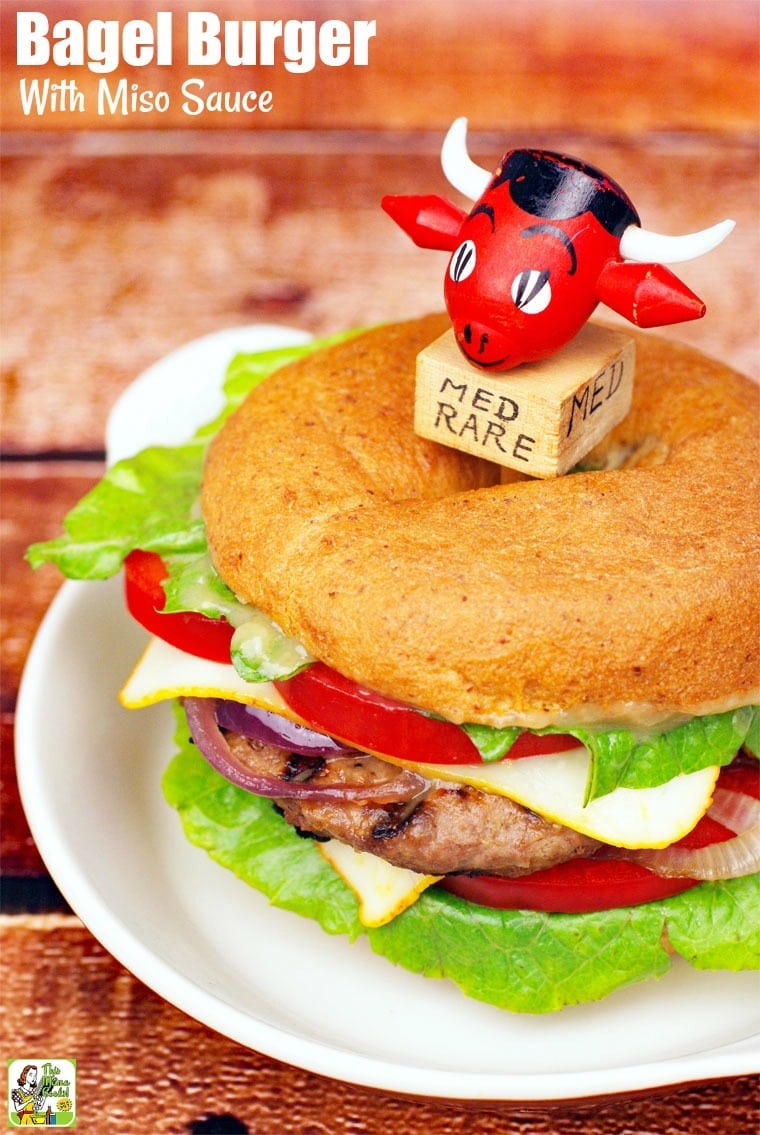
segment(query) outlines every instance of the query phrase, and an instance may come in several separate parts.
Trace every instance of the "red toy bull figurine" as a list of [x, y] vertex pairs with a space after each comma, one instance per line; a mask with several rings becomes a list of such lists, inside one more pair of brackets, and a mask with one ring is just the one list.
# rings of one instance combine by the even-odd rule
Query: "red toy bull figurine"
[[[492, 174], [472, 162], [466, 148], [467, 121], [462, 117], [452, 124], [442, 146], [441, 161], [448, 182], [475, 203], [469, 213], [439, 195], [385, 196], [381, 206], [418, 246], [451, 252], [445, 276], [444, 299], [453, 329], [418, 357], [416, 427], [420, 434], [542, 477], [566, 471], [627, 413], [633, 376], [633, 341], [619, 332], [586, 324], [600, 301], [638, 327], [651, 328], [703, 317], [704, 302], [660, 261], [679, 262], [702, 256], [722, 241], [735, 226], [729, 219], [702, 231], [681, 236], [665, 236], [642, 229], [635, 206], [616, 181], [586, 162], [549, 151], [529, 149], [508, 150]], [[478, 413], [483, 407], [508, 404], [513, 408], [510, 429]], [[484, 386], [484, 371], [495, 375], [490, 386]]]
[[445, 278], [444, 297], [458, 345], [471, 365], [500, 372], [554, 354], [581, 329], [600, 301], [639, 327], [656, 327], [702, 317], [706, 305], [659, 261], [676, 262], [696, 258], [718, 245], [735, 226], [729, 219], [701, 232], [673, 237], [645, 231], [630, 198], [611, 178], [585, 162], [548, 151], [527, 149], [507, 151], [493, 175], [473, 163], [466, 150], [467, 119], [456, 119], [442, 146], [441, 161], [448, 182], [476, 203], [468, 214], [440, 196], [386, 196], [381, 205], [419, 247], [452, 251]]

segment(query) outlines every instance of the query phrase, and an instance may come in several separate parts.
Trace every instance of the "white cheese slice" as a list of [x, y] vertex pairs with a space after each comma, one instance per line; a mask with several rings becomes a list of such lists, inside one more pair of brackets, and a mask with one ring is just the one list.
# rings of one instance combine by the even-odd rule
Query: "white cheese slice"
[[120, 701], [126, 708], [135, 709], [142, 708], [160, 701], [184, 696], [225, 698], [276, 712], [292, 720], [296, 720], [272, 682], [250, 683], [241, 678], [231, 663], [214, 662], [191, 655], [154, 636], [119, 694]]
[[[488, 792], [507, 796], [542, 816], [607, 843], [630, 848], [667, 846], [689, 832], [708, 809], [719, 770], [714, 766], [677, 778], [656, 788], [634, 789], [621, 788], [584, 806], [584, 797], [591, 756], [581, 744], [577, 749], [559, 753], [476, 765], [433, 765], [383, 758], [413, 769], [425, 777], [468, 784]], [[246, 683], [230, 664], [211, 662], [188, 654], [159, 639], [153, 637], [119, 696], [125, 708], [141, 708], [164, 699], [186, 696], [226, 698], [276, 712], [294, 721], [300, 720], [286, 704], [273, 683]]]
[[[240, 678], [233, 666], [192, 656], [155, 637], [149, 643], [119, 695], [121, 703], [127, 708], [139, 709], [160, 701], [185, 696], [225, 698], [271, 710], [297, 721], [272, 683], [249, 683]], [[414, 903], [422, 892], [437, 880], [436, 876], [423, 875], [397, 867], [369, 853], [359, 852], [334, 840], [316, 845], [325, 858], [353, 891], [359, 902], [359, 918], [365, 926], [380, 926], [390, 921]]]
[[642, 789], [619, 788], [584, 805], [584, 798], [591, 757], [584, 745], [570, 751], [479, 765], [434, 765], [403, 762], [404, 766], [428, 777], [468, 784], [488, 792], [505, 795], [544, 817], [604, 842], [623, 847], [664, 847], [679, 839], [692, 829], [709, 807], [719, 770], [715, 765], [690, 774], [681, 775], [660, 786]]
[[439, 876], [423, 875], [407, 869], [397, 867], [370, 853], [358, 851], [334, 839], [317, 845], [320, 852], [356, 895], [359, 902], [359, 916], [363, 925], [371, 927], [380, 926], [390, 921], [412, 905], [423, 891], [438, 880]]

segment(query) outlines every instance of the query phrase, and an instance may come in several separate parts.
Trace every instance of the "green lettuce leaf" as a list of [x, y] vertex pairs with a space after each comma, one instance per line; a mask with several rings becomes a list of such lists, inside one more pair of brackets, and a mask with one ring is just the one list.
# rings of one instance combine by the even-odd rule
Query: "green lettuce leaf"
[[153, 446], [115, 464], [97, 485], [72, 509], [64, 521], [64, 534], [52, 540], [31, 545], [26, 555], [33, 568], [50, 561], [68, 578], [97, 580], [117, 574], [129, 552], [137, 548], [162, 554], [172, 574], [171, 556], [203, 555], [207, 549], [204, 525], [197, 512], [205, 447], [226, 418], [259, 383], [280, 367], [315, 350], [360, 333], [356, 330], [312, 341], [304, 345], [238, 355], [232, 359], [223, 385], [224, 408], [215, 420], [198, 430], [192, 441], [177, 447]]
[[[591, 766], [585, 803], [623, 787], [635, 789], [653, 787], [665, 783], [679, 775], [692, 773], [711, 766], [729, 764], [743, 744], [756, 752], [760, 722], [760, 706], [746, 706], [732, 711], [690, 719], [669, 730], [645, 735], [626, 729], [603, 730], [590, 727], [555, 727], [535, 731], [542, 734], [561, 733], [577, 737], [591, 752]], [[463, 727], [477, 747], [484, 761], [499, 760], [506, 754], [518, 731], [512, 728], [500, 729], [468, 725]]]
[[277, 369], [294, 362], [317, 349], [324, 349], [359, 335], [364, 328], [355, 328], [312, 340], [305, 344], [275, 348], [254, 353], [240, 353], [233, 358], [228, 366], [223, 386], [224, 406], [219, 416], [199, 429], [196, 436], [203, 439], [210, 439], [219, 429], [228, 416], [238, 407], [252, 390]]
[[270, 801], [255, 797], [228, 783], [212, 769], [189, 742], [184, 715], [177, 710], [177, 753], [163, 776], [165, 798], [178, 811], [187, 838], [264, 895], [275, 905], [317, 921], [327, 933], [347, 935], [352, 940], [365, 933], [374, 951], [396, 964], [427, 977], [445, 978], [457, 984], [468, 996], [513, 1011], [538, 1014], [601, 998], [630, 983], [663, 976], [673, 961], [663, 942], [665, 930], [671, 948], [696, 969], [760, 969], [760, 887], [758, 876], [702, 885], [676, 897], [636, 907], [581, 915], [550, 915], [530, 912], [496, 911], [474, 906], [435, 888], [428, 889], [413, 906], [386, 926], [369, 929], [360, 924], [355, 896], [321, 856], [314, 842], [299, 837], [278, 815]]
[[753, 755], [760, 758], [760, 712], [756, 706], [756, 710], [751, 724], [744, 741], [745, 748]]
[[346, 934], [353, 940], [362, 932], [357, 903], [352, 893], [320, 854], [312, 841], [299, 837], [276, 812], [270, 801], [239, 789], [215, 772], [190, 741], [184, 713], [175, 702], [177, 754], [163, 776], [163, 789], [166, 801], [179, 812], [187, 838], [194, 844], [203, 848], [218, 862], [243, 878], [248, 884], [261, 891], [276, 905], [306, 917], [314, 917], [327, 933]]
[[476, 723], [464, 723], [461, 727], [476, 747], [484, 764], [498, 761], [505, 757], [509, 750], [523, 730], [519, 727], [496, 728]]
[[668, 731], [642, 738], [629, 730], [613, 730], [602, 732], [594, 730], [572, 729], [573, 734], [586, 744], [592, 755], [592, 768], [586, 797], [593, 799], [606, 794], [618, 787], [634, 788], [654, 786], [668, 782], [678, 775], [690, 773], [712, 765], [721, 766], [730, 763], [756, 721], [760, 707], [746, 706], [733, 711], [693, 718]]
[[219, 619], [224, 618], [235, 627], [250, 618], [254, 608], [239, 601], [212, 566], [210, 555], [206, 551], [199, 555], [184, 557], [174, 556], [166, 563], [170, 574], [164, 583], [166, 602], [164, 609], [165, 613], [190, 612], [200, 613], [209, 618]]
[[114, 465], [103, 478], [69, 513], [64, 523], [65, 534], [49, 541], [32, 545], [26, 553], [33, 568], [45, 562], [54, 563], [67, 577], [81, 579], [105, 579], [117, 573], [129, 552], [137, 548], [167, 556], [203, 553], [206, 548], [205, 525], [194, 512], [199, 492], [204, 448], [200, 443], [189, 443], [180, 447], [152, 447]]

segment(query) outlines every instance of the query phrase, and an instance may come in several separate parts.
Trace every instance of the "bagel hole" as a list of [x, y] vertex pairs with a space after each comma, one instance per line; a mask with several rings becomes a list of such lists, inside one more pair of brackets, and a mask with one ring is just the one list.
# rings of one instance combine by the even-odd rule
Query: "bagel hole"
[[628, 469], [639, 467], [652, 467], [664, 464], [669, 454], [669, 446], [658, 437], [650, 435], [644, 438], [629, 442], [605, 440], [589, 452], [583, 460], [573, 467], [572, 472], [598, 472]]

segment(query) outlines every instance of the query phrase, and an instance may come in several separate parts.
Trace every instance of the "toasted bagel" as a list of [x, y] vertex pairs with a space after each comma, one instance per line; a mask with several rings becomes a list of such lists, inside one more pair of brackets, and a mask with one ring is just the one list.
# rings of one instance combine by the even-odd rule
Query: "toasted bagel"
[[634, 403], [626, 419], [588, 456], [588, 470], [552, 480], [501, 483], [498, 467], [415, 436], [413, 429], [415, 360], [417, 352], [447, 327], [444, 316], [378, 328], [281, 369], [251, 394], [212, 442], [205, 469], [201, 502], [212, 556], [221, 577], [243, 599], [258, 606], [328, 665], [373, 689], [458, 722], [532, 726], [589, 722], [652, 724], [747, 704], [758, 694], [757, 446], [758, 389], [750, 380], [684, 346], [649, 335], [638, 336]]

